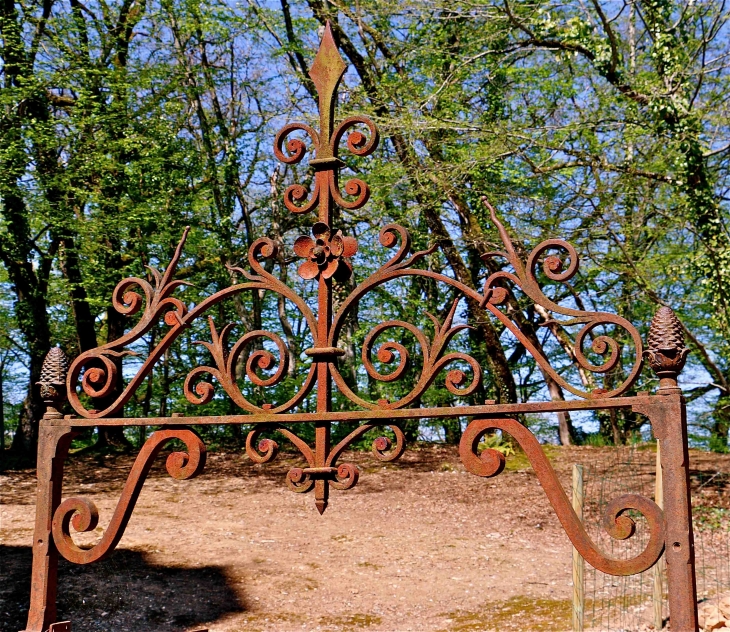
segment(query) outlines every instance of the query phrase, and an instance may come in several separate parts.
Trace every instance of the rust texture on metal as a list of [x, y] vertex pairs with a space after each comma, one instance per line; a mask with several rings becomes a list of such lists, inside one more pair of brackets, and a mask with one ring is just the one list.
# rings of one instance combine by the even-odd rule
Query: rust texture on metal
[[650, 366], [660, 379], [660, 390], [666, 392], [668, 388], [676, 388], [678, 375], [684, 367], [689, 349], [685, 346], [683, 326], [672, 310], [666, 306], [661, 306], [651, 321], [645, 354]]
[[40, 388], [40, 394], [47, 406], [47, 413], [59, 415], [58, 408], [66, 398], [66, 377], [68, 372], [69, 364], [68, 359], [64, 351], [59, 347], [54, 347], [47, 354], [42, 365], [40, 379], [37, 384]]
[[[313, 190], [294, 183], [284, 193], [285, 206], [294, 214], [317, 213], [310, 233], [294, 241], [299, 276], [317, 284], [317, 309], [266, 269], [265, 260], [275, 256], [280, 245], [265, 236], [251, 244], [247, 267], [232, 268], [245, 280], [220, 291], [190, 307], [173, 293], [187, 283], [174, 278], [189, 229], [185, 230], [165, 273], [148, 266], [153, 282], [135, 276], [121, 281], [112, 294], [113, 307], [122, 314], [141, 316], [123, 337], [79, 355], [69, 366], [60, 348], [50, 351], [40, 382], [49, 409], [41, 424], [31, 602], [27, 632], [47, 632], [56, 619], [56, 579], [59, 553], [73, 563], [86, 564], [108, 557], [120, 540], [153, 461], [169, 441], [180, 440], [186, 448], [167, 457], [167, 472], [176, 479], [189, 479], [201, 473], [205, 464], [205, 445], [190, 425], [251, 423], [245, 449], [252, 462], [267, 463], [277, 456], [279, 445], [261, 433], [275, 430], [301, 453], [305, 463], [288, 471], [285, 482], [294, 493], [314, 492], [315, 505], [322, 514], [328, 505], [330, 489], [347, 490], [357, 484], [360, 474], [355, 464], [339, 461], [347, 447], [377, 427], [389, 427], [395, 440], [382, 436], [373, 441], [372, 452], [380, 461], [393, 461], [403, 454], [407, 444], [400, 423], [406, 419], [460, 417], [471, 418], [458, 449], [465, 468], [479, 477], [497, 476], [504, 468], [504, 456], [494, 450], [477, 451], [483, 434], [496, 429], [511, 435], [525, 451], [571, 543], [597, 570], [616, 575], [631, 575], [651, 568], [666, 548], [672, 629], [697, 630], [694, 564], [685, 404], [676, 382], [687, 356], [681, 325], [669, 308], [662, 307], [652, 321], [646, 353], [637, 328], [619, 315], [565, 307], [548, 298], [539, 284], [540, 273], [553, 282], [567, 282], [578, 272], [579, 260], [574, 247], [561, 239], [549, 239], [537, 245], [526, 257], [520, 257], [494, 207], [482, 199], [505, 249], [485, 255], [484, 259], [501, 258], [508, 266], [488, 275], [481, 292], [419, 265], [438, 245], [411, 254], [411, 238], [405, 227], [389, 223], [379, 231], [379, 244], [394, 252], [382, 266], [359, 283], [334, 309], [333, 285], [350, 279], [358, 241], [333, 225], [336, 208], [360, 209], [371, 193], [365, 181], [352, 177], [340, 189], [341, 144], [354, 156], [369, 156], [379, 145], [378, 129], [367, 116], [352, 116], [335, 124], [336, 91], [346, 69], [328, 24], [310, 73], [319, 97], [319, 130], [303, 123], [286, 124], [274, 138], [275, 157], [287, 164], [300, 163], [312, 150]], [[609, 536], [621, 540], [634, 536], [637, 513], [645, 520], [649, 538], [641, 554], [629, 559], [608, 557], [589, 537], [534, 435], [513, 417], [528, 412], [624, 408], [647, 416], [660, 443], [664, 478], [664, 512], [652, 500], [633, 494], [622, 495], [607, 505], [603, 525]], [[200, 342], [210, 353], [212, 364], [191, 368], [183, 385], [184, 396], [194, 405], [207, 404], [215, 395], [214, 381], [242, 412], [236, 415], [125, 419], [120, 412], [172, 343], [215, 305], [241, 292], [270, 292], [282, 297], [301, 312], [314, 344], [304, 352], [311, 360], [297, 392], [286, 401], [257, 404], [247, 399], [238, 384], [237, 365], [245, 357], [244, 377], [261, 389], [276, 385], [289, 376], [287, 343], [276, 332], [252, 330], [231, 343], [232, 324], [217, 325], [208, 314], [209, 340]], [[543, 371], [578, 399], [561, 401], [418, 407], [423, 393], [439, 378], [456, 397], [472, 396], [484, 381], [481, 364], [467, 353], [448, 350], [453, 337], [469, 325], [454, 323], [460, 300], [476, 301], [514, 335]], [[430, 314], [434, 335], [404, 320], [388, 320], [375, 325], [364, 337], [360, 357], [365, 372], [374, 382], [404, 381], [411, 358], [399, 332], [409, 332], [421, 348], [420, 371], [399, 399], [371, 401], [353, 391], [340, 372], [337, 359], [345, 353], [338, 345], [345, 321], [365, 295], [388, 282], [405, 277], [427, 278], [444, 285], [456, 297], [443, 320]], [[76, 545], [71, 532], [93, 531], [100, 517], [93, 502], [82, 497], [61, 498], [63, 467], [72, 437], [85, 426], [159, 426], [141, 448], [102, 539], [89, 549]], [[528, 338], [503, 308], [514, 289], [552, 313], [568, 317], [565, 323], [579, 327], [570, 356], [583, 372], [615, 375], [622, 357], [618, 339], [601, 331], [604, 326], [622, 329], [635, 354], [622, 382], [591, 390], [572, 384]], [[129, 347], [162, 319], [169, 329], [125, 384], [119, 368], [122, 358], [133, 354]], [[641, 371], [644, 357], [660, 379], [658, 394], [626, 395]], [[333, 422], [357, 422], [359, 426], [333, 447], [330, 433]], [[298, 423], [315, 424], [314, 446], [293, 431]], [[351, 402], [353, 410], [332, 411], [334, 387]], [[316, 394], [315, 412], [296, 410], [309, 394]], [[77, 416], [60, 414], [59, 407], [66, 396]], [[87, 396], [103, 409], [86, 408], [77, 387]], [[603, 358], [601, 365], [590, 362], [587, 348]], [[387, 374], [378, 370], [375, 360], [392, 368]]]

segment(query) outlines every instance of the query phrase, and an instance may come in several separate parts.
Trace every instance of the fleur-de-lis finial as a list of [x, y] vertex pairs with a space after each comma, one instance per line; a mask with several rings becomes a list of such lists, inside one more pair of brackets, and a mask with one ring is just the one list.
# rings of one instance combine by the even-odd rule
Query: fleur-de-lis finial
[[[307, 152], [307, 146], [304, 141], [297, 138], [286, 139], [292, 132], [299, 131], [308, 135], [316, 156], [308, 162], [315, 170], [314, 189], [311, 193], [303, 186], [299, 184], [289, 185], [284, 194], [284, 201], [287, 209], [294, 213], [303, 213], [318, 209], [319, 221], [331, 228], [333, 205], [352, 210], [362, 208], [369, 198], [369, 186], [359, 178], [352, 178], [345, 183], [345, 196], [339, 191], [338, 172], [347, 165], [338, 157], [340, 143], [347, 133], [347, 146], [350, 152], [357, 156], [367, 156], [376, 149], [379, 139], [377, 128], [368, 117], [358, 115], [347, 118], [335, 126], [335, 107], [337, 99], [337, 89], [347, 67], [336, 46], [331, 28], [328, 21], [319, 49], [309, 73], [318, 93], [319, 116], [320, 128], [318, 132], [305, 123], [292, 123], [284, 126], [277, 135], [274, 144], [274, 151], [277, 158], [286, 164], [295, 164], [301, 162]], [[368, 127], [369, 137], [361, 131], [353, 129], [356, 125]], [[286, 152], [283, 146], [286, 140]]]

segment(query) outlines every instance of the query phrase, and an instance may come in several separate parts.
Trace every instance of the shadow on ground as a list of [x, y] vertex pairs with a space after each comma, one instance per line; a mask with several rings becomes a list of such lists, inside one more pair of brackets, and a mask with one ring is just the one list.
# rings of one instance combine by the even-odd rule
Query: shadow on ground
[[[228, 614], [244, 612], [247, 608], [238, 590], [233, 589], [225, 568], [217, 566], [190, 568], [157, 565], [151, 562], [146, 552], [122, 549], [115, 552], [109, 560], [87, 566], [71, 565], [62, 560], [60, 565], [58, 615], [59, 620], [71, 620], [73, 632], [178, 632], [197, 629]], [[32, 555], [30, 547], [0, 546], [0, 632], [17, 632], [24, 629], [29, 605], [30, 576]]]

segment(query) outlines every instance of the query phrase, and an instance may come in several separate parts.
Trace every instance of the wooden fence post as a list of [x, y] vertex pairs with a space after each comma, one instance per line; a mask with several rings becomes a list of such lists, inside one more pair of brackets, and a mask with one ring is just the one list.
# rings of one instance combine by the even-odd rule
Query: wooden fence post
[[[584, 607], [585, 603], [584, 586], [584, 560], [576, 549], [573, 547], [572, 558], [573, 594], [573, 603], [572, 628], [573, 632], [583, 632], [584, 626]], [[583, 520], [584, 489], [583, 478], [583, 466], [574, 463], [572, 473], [572, 500], [573, 508], [581, 521]]]

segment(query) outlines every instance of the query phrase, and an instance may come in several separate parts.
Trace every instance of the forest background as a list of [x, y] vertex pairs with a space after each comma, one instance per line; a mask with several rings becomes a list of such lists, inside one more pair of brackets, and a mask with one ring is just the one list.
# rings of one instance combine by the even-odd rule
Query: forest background
[[[670, 305], [682, 320], [691, 352], [682, 384], [690, 404], [690, 433], [695, 445], [726, 452], [730, 425], [730, 107], [730, 14], [723, 0], [539, 1], [249, 0], [240, 2], [185, 0], [1, 0], [0, 9], [0, 424], [6, 456], [32, 456], [44, 407], [36, 386], [45, 353], [58, 343], [70, 357], [120, 336], [131, 320], [111, 307], [112, 289], [126, 275], [153, 280], [147, 265], [165, 268], [186, 225], [192, 227], [176, 277], [192, 283], [180, 295], [188, 305], [236, 281], [251, 243], [265, 235], [282, 245], [268, 269], [311, 299], [314, 288], [297, 277], [292, 241], [310, 230], [311, 218], [289, 213], [281, 199], [287, 185], [312, 183], [307, 166], [284, 166], [273, 157], [274, 134], [287, 121], [316, 121], [316, 93], [308, 73], [326, 20], [349, 67], [339, 90], [338, 117], [367, 113], [381, 128], [380, 148], [369, 159], [347, 157], [347, 168], [371, 184], [372, 198], [363, 211], [341, 211], [336, 227], [359, 239], [354, 278], [337, 290], [339, 298], [390, 256], [376, 241], [380, 226], [394, 221], [411, 228], [415, 247], [441, 246], [424, 264], [479, 289], [495, 262], [484, 263], [481, 256], [502, 247], [479, 197], [485, 195], [495, 205], [523, 255], [545, 238], [564, 237], [582, 254], [580, 273], [568, 284], [552, 288], [554, 298], [575, 306], [619, 313], [645, 331], [658, 305]], [[568, 397], [559, 384], [543, 373], [522, 345], [475, 306], [461, 302], [456, 320], [477, 323], [452, 341], [453, 348], [470, 353], [484, 367], [485, 383], [470, 399], [509, 401]], [[343, 373], [354, 391], [374, 399], [399, 395], [400, 383], [377, 383], [362, 370], [360, 347], [373, 322], [398, 317], [429, 331], [428, 311], [443, 321], [455, 297], [445, 289], [418, 279], [396, 283], [364, 300], [343, 331]], [[267, 394], [241, 376], [240, 387], [252, 401], [284, 401], [304, 380], [308, 334], [302, 318], [285, 299], [254, 293], [221, 305], [213, 315], [219, 330], [224, 322], [235, 322], [237, 334], [263, 328], [279, 330], [287, 343], [289, 377]], [[180, 337], [124, 410], [127, 415], [141, 416], [200, 411], [183, 397], [182, 384], [192, 367], [210, 362], [205, 348], [192, 342], [208, 339], [207, 322]], [[622, 343], [619, 370], [597, 377], [579, 368], [571, 346], [571, 328], [517, 295], [506, 305], [511, 318], [564, 375], [585, 390], [612, 385], [630, 363], [631, 346]], [[641, 417], [609, 413], [525, 420], [546, 438], [562, 442], [623, 443], [650, 436]], [[407, 435], [457, 442], [464, 420], [407, 426]], [[100, 447], [127, 449], [145, 436], [135, 431], [96, 433], [81, 439]], [[241, 442], [241, 427], [206, 428], [210, 441]], [[420, 401], [426, 406], [455, 400], [453, 395], [436, 383]], [[162, 321], [134, 349], [144, 357], [160, 339], [166, 326]], [[207, 406], [219, 414], [236, 412], [231, 402], [218, 396]], [[416, 340], [405, 330], [400, 341], [418, 356]], [[656, 388], [647, 370], [634, 390]], [[125, 372], [140, 366], [132, 356]]]

